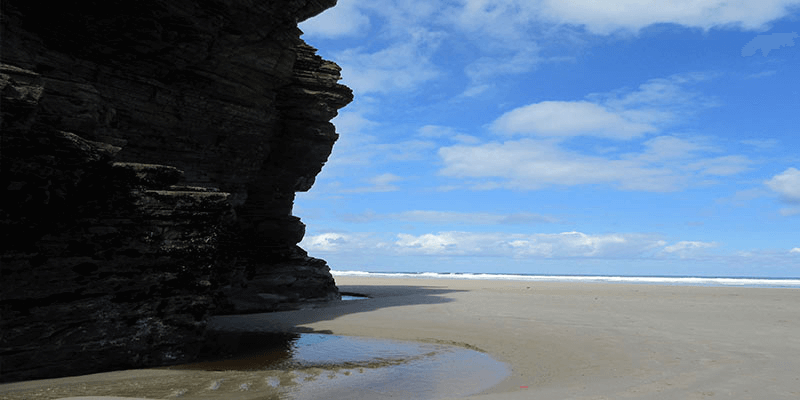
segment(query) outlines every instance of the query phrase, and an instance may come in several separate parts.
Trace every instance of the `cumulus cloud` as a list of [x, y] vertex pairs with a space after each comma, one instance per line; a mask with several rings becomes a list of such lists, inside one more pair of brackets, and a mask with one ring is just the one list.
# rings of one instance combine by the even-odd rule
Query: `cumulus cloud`
[[426, 254], [465, 254], [463, 249], [458, 246], [463, 243], [463, 238], [459, 238], [460, 234], [451, 232], [442, 234], [427, 234], [416, 236], [401, 233], [397, 235], [396, 245], [401, 248], [413, 249]]
[[349, 235], [338, 233], [325, 233], [313, 236], [307, 236], [301, 243], [304, 248], [311, 251], [317, 251], [328, 252], [335, 251], [350, 243], [351, 239]]
[[492, 130], [498, 133], [559, 138], [582, 136], [590, 136], [621, 140], [628, 140], [657, 132], [664, 126], [698, 110], [713, 105], [713, 101], [689, 89], [690, 84], [714, 78], [711, 74], [692, 73], [648, 80], [633, 90], [623, 89], [605, 93], [593, 93], [586, 96], [586, 100], [568, 101], [544, 101], [519, 107], [505, 113], [494, 121], [491, 125]]
[[611, 234], [591, 235], [579, 232], [567, 232], [552, 234], [516, 234], [460, 232], [440, 232], [420, 235], [399, 234], [395, 244], [400, 252], [416, 254], [462, 256], [508, 256], [518, 258], [532, 257], [537, 258], [596, 258], [636, 257], [662, 246], [664, 242], [647, 235], [631, 234]]
[[775, 192], [780, 196], [782, 200], [788, 203], [800, 204], [800, 171], [792, 166], [781, 173], [773, 177], [765, 183], [767, 187]]
[[330, 254], [352, 254], [373, 253], [386, 251], [387, 244], [377, 234], [361, 232], [354, 233], [350, 232], [327, 232], [323, 233], [306, 235], [303, 240], [298, 245], [311, 253]]
[[779, 196], [782, 202], [789, 206], [780, 209], [779, 213], [784, 216], [791, 216], [800, 214], [800, 170], [790, 167], [781, 173], [764, 182], [767, 187]]
[[492, 125], [493, 131], [510, 134], [528, 134], [536, 136], [553, 137], [588, 136], [596, 136], [617, 139], [628, 139], [656, 131], [655, 127], [651, 125], [634, 121], [619, 113], [612, 112], [600, 105], [584, 101], [569, 102], [561, 101], [546, 101], [517, 108], [502, 115]]
[[[445, 176], [472, 180], [469, 186], [474, 189], [509, 188], [531, 190], [553, 185], [608, 184], [626, 190], [652, 191], [659, 192], [679, 190], [699, 180], [709, 181], [709, 177], [730, 176], [747, 170], [752, 162], [742, 155], [719, 155], [720, 150], [710, 144], [710, 140], [697, 135], [689, 137], [659, 134], [664, 128], [698, 109], [710, 106], [713, 102], [686, 88], [689, 84], [713, 78], [707, 74], [684, 74], [649, 80], [635, 89], [591, 94], [586, 100], [570, 101], [544, 101], [516, 108], [501, 115], [490, 125], [490, 129], [507, 137], [535, 137], [485, 143], [465, 143], [440, 148], [439, 154], [444, 166], [439, 173]], [[627, 151], [606, 147], [580, 147], [581, 142], [574, 140], [568, 148], [566, 139], [592, 137], [636, 144]]]
[[695, 241], [682, 241], [671, 244], [652, 234], [624, 233], [591, 234], [573, 231], [556, 233], [534, 233], [530, 234], [491, 232], [445, 231], [441, 232], [417, 234], [399, 233], [392, 237], [378, 234], [326, 233], [308, 236], [301, 244], [306, 250], [327, 253], [359, 252], [386, 255], [465, 257], [498, 257], [520, 259], [659, 259], [679, 257], [684, 259], [703, 256], [703, 250], [715, 247], [715, 243]]
[[800, 254], [800, 247], [795, 247], [790, 250], [790, 253], [795, 254]]

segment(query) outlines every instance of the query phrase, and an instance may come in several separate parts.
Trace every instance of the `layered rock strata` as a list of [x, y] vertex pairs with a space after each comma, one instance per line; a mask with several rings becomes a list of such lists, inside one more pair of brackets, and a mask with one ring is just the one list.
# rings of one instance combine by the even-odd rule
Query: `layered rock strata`
[[352, 98], [351, 90], [339, 84], [339, 67], [315, 55], [315, 50], [303, 42], [296, 24], [334, 5], [336, 0], [167, 0], [86, 2], [2, 1], [2, 39], [0, 75], [2, 226], [0, 322], [0, 380], [8, 381], [183, 362], [193, 358], [210, 313], [272, 311], [339, 296], [325, 261], [311, 258], [296, 245], [304, 235], [304, 224], [291, 213], [295, 192], [309, 190], [338, 137], [330, 121]]

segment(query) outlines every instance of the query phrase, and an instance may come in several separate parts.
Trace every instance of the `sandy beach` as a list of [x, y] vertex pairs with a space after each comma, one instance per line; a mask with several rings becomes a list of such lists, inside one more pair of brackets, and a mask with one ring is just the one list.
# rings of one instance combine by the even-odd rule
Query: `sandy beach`
[[[400, 279], [336, 277], [341, 291], [368, 295], [370, 299], [339, 302], [325, 306], [287, 312], [214, 317], [212, 328], [245, 331], [276, 330], [298, 332], [317, 332], [456, 345], [481, 350], [512, 369], [505, 380], [483, 392], [466, 397], [448, 396], [448, 383], [443, 383], [435, 392], [439, 398], [499, 399], [609, 399], [632, 398], [663, 399], [800, 399], [800, 289], [669, 286], [625, 284], [532, 282], [436, 279]], [[0, 398], [14, 398], [58, 382], [62, 386], [99, 378], [74, 377], [55, 380], [26, 382], [0, 386]], [[143, 370], [112, 373], [120, 380], [131, 374], [159, 376], [166, 374], [179, 380], [183, 371]], [[88, 395], [82, 392], [61, 391], [58, 398]], [[191, 393], [172, 393], [166, 397], [192, 398]], [[142, 397], [161, 398], [153, 393], [135, 394]], [[105, 391], [96, 395], [121, 395]]]
[[409, 340], [440, 341], [473, 346], [512, 366], [512, 376], [474, 399], [607, 399], [630, 398], [689, 399], [723, 398], [752, 399], [800, 399], [800, 291], [793, 289], [709, 287], [577, 283], [544, 283], [435, 279], [393, 279], [337, 277], [340, 290], [370, 295], [371, 300], [346, 302], [334, 308], [217, 319], [219, 325], [275, 325], [290, 329], [304, 328], [338, 334]]

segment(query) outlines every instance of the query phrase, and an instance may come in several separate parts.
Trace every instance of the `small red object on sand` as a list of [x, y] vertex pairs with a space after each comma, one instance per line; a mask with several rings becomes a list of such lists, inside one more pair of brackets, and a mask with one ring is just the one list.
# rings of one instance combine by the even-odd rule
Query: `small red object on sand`
[[526, 388], [527, 390], [528, 386], [520, 386], [520, 388]]

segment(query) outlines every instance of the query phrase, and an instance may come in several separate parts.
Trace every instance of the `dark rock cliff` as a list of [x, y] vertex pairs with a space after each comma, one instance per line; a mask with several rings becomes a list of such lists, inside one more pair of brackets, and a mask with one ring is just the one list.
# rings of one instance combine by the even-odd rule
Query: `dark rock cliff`
[[9, 381], [183, 362], [192, 359], [211, 313], [272, 311], [311, 301], [335, 299], [339, 296], [325, 261], [308, 257], [297, 245], [304, 235], [304, 224], [291, 213], [295, 192], [309, 190], [338, 137], [330, 121], [352, 98], [352, 91], [339, 84], [339, 67], [315, 55], [315, 50], [302, 41], [296, 24], [334, 5], [336, 0], [213, 0], [77, 1], [3, 0], [0, 78], [2, 225], [0, 324], [0, 380]]

